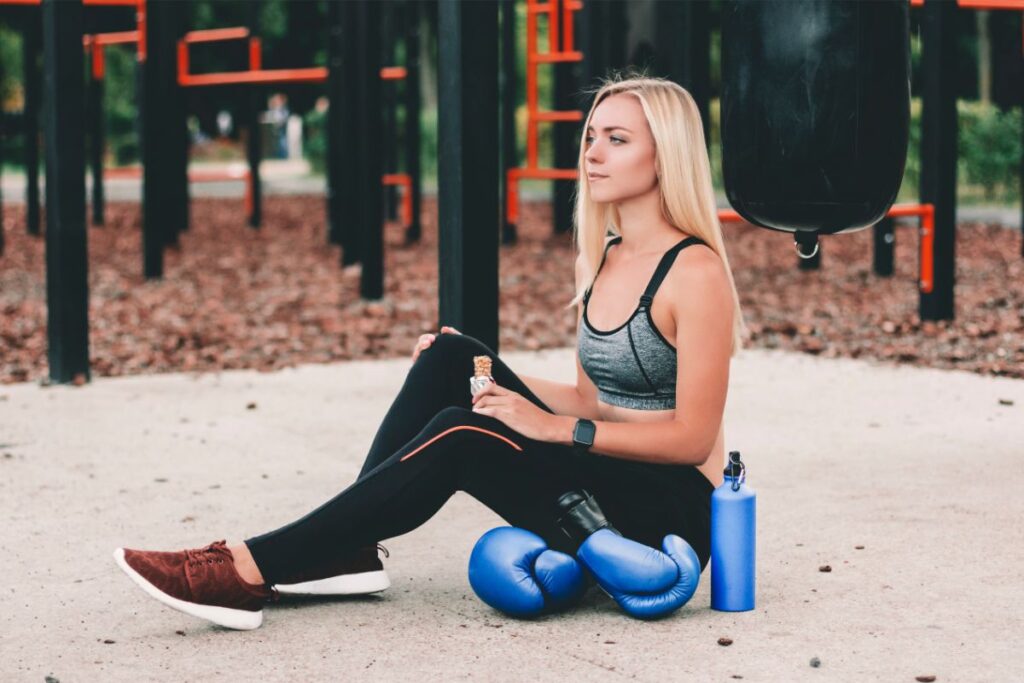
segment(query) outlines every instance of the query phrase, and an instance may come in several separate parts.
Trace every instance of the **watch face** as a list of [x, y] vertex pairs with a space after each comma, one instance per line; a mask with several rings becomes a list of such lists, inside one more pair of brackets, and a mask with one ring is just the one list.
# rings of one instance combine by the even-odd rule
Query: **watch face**
[[574, 436], [574, 441], [578, 443], [587, 445], [589, 446], [593, 444], [596, 428], [593, 422], [580, 420], [576, 426]]

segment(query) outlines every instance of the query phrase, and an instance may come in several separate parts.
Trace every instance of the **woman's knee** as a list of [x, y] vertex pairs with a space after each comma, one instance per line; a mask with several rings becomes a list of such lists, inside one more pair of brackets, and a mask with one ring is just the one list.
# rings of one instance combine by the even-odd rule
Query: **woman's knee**
[[446, 358], [470, 358], [474, 355], [495, 355], [491, 349], [475, 338], [469, 335], [444, 333], [436, 336], [432, 344], [424, 353]]

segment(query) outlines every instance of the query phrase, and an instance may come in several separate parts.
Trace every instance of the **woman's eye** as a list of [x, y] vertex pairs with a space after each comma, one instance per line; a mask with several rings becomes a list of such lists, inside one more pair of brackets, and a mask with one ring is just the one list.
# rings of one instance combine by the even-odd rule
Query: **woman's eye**
[[616, 137], [615, 138], [614, 136], [609, 139], [613, 142], [625, 142], [623, 139]]

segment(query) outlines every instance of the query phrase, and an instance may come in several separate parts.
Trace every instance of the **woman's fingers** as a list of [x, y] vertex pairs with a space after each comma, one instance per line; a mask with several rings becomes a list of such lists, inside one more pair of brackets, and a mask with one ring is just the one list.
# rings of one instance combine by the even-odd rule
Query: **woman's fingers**
[[428, 333], [420, 336], [414, 348], [413, 356], [412, 357], [414, 361], [417, 359], [420, 352], [427, 349], [431, 344], [436, 336], [436, 335]]

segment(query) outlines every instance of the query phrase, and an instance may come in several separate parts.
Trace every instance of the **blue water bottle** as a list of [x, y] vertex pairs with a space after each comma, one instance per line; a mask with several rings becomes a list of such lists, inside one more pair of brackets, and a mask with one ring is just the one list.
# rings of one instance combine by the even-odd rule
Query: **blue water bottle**
[[720, 611], [744, 611], [753, 610], [755, 605], [755, 567], [756, 493], [745, 484], [745, 465], [741, 462], [739, 451], [731, 451], [729, 455], [729, 463], [725, 470], [724, 483], [713, 492], [711, 503], [711, 608]]

